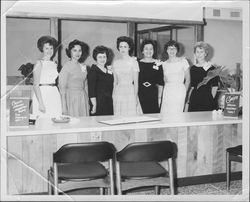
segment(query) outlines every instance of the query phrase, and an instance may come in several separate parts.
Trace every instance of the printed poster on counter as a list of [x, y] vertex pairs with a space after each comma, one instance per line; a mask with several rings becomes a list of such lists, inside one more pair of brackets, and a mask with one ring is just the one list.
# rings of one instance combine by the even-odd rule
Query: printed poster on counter
[[238, 92], [234, 92], [236, 93], [226, 93], [225, 95], [224, 116], [227, 117], [238, 117], [239, 111], [240, 97], [240, 93]]
[[9, 126], [12, 127], [28, 127], [29, 123], [29, 98], [27, 97], [10, 97], [10, 115]]

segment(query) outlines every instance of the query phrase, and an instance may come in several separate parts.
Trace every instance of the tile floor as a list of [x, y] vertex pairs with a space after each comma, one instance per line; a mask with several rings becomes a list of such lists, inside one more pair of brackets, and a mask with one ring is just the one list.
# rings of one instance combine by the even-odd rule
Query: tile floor
[[[176, 194], [179, 195], [241, 195], [242, 193], [242, 182], [241, 180], [231, 181], [230, 191], [227, 191], [226, 186], [226, 182], [213, 183], [207, 184], [196, 185], [179, 187], [176, 190]], [[85, 190], [78, 190], [70, 192], [67, 194], [84, 195], [94, 195], [99, 194], [98, 190], [96, 189], [87, 189]], [[136, 191], [128, 192], [127, 195], [154, 195], [154, 191], [152, 190], [146, 190], [146, 192], [145, 189], [142, 191], [138, 190]], [[169, 190], [168, 188], [165, 188], [161, 189], [161, 194], [170, 194]]]

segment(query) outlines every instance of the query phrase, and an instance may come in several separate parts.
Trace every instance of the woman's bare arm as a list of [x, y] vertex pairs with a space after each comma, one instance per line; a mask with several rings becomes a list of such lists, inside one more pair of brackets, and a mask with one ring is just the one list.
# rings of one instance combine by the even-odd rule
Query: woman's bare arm
[[33, 71], [33, 75], [34, 79], [33, 86], [34, 92], [38, 101], [39, 107], [39, 111], [43, 112], [44, 114], [46, 111], [46, 109], [44, 105], [41, 93], [40, 86], [39, 87], [40, 81], [41, 71], [42, 65], [40, 61], [38, 61], [35, 65]]

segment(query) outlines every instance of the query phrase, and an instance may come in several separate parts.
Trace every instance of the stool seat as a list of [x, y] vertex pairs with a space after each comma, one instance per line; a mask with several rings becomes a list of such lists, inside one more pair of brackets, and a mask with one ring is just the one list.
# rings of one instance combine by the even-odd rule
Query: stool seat
[[238, 145], [238, 146], [227, 148], [226, 151], [229, 152], [230, 155], [242, 155], [242, 145]]
[[237, 145], [239, 146], [231, 147], [226, 149], [226, 173], [227, 185], [227, 189], [228, 191], [230, 187], [231, 169], [231, 161], [240, 162], [242, 162], [242, 145]]

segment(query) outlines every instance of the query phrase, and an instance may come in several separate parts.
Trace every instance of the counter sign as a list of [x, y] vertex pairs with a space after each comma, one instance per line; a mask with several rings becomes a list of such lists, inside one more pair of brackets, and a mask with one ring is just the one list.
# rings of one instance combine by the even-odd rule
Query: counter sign
[[14, 97], [10, 97], [10, 122], [9, 120], [10, 127], [27, 127], [29, 124], [29, 98]]
[[236, 92], [234, 93], [226, 93], [225, 95], [224, 116], [229, 117], [238, 117], [239, 111], [240, 95], [241, 94]]

